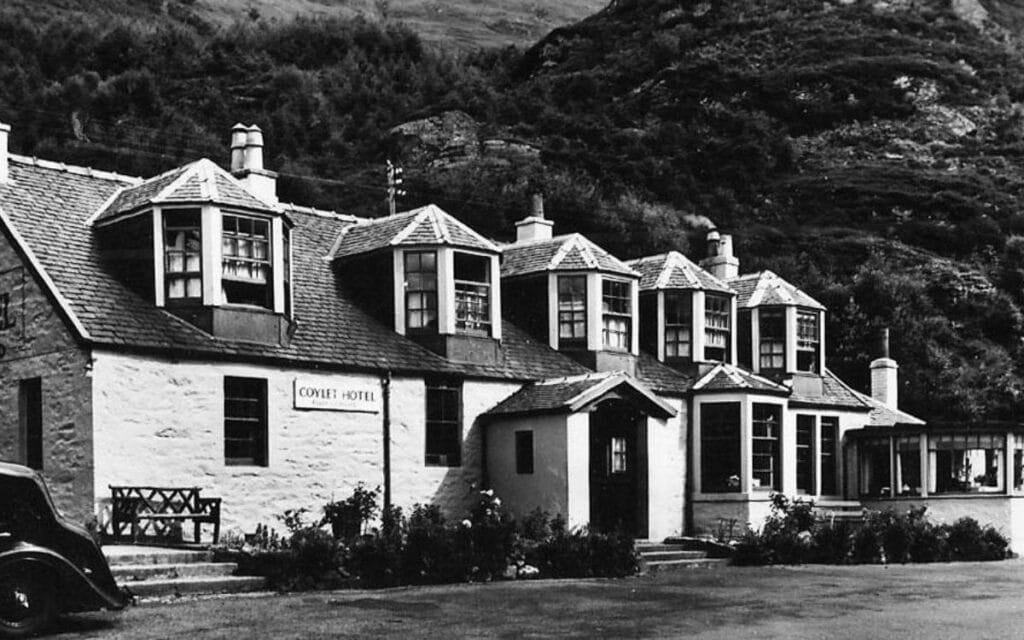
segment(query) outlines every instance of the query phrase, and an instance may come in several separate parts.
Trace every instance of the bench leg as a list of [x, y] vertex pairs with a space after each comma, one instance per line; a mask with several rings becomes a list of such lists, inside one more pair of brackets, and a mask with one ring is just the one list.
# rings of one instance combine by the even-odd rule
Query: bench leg
[[131, 529], [132, 539], [134, 543], [138, 543], [138, 539], [140, 531], [139, 521], [137, 518], [133, 518], [131, 522]]
[[201, 521], [197, 518], [194, 522], [194, 542], [197, 544], [201, 543]]

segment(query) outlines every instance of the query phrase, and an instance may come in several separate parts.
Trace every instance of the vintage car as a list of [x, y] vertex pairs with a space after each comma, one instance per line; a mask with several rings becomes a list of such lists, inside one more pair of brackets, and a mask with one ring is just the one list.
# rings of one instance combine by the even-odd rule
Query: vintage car
[[49, 626], [60, 613], [105, 609], [118, 610], [125, 606], [128, 598], [118, 588], [105, 558], [97, 545], [84, 528], [65, 521], [56, 510], [41, 476], [29, 468], [0, 462], [0, 638], [19, 638], [35, 634]]

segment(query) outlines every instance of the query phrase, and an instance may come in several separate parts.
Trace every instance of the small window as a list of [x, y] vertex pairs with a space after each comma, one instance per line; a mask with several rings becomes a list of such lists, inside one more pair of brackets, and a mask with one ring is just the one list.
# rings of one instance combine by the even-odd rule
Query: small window
[[515, 448], [516, 474], [532, 474], [534, 471], [534, 462], [533, 431], [515, 431]]
[[666, 292], [664, 296], [664, 303], [665, 325], [664, 329], [665, 351], [665, 358], [691, 358], [692, 302], [692, 295], [688, 292]]
[[629, 350], [631, 345], [632, 305], [631, 286], [630, 282], [602, 279], [602, 301], [603, 343], [605, 347], [620, 350]]
[[480, 335], [491, 335], [491, 309], [490, 298], [491, 294], [490, 273], [491, 261], [489, 257], [455, 252], [454, 260], [456, 332]]
[[781, 371], [785, 369], [785, 341], [786, 332], [785, 313], [783, 309], [775, 309], [761, 308], [759, 312], [759, 366], [761, 371]]
[[612, 437], [610, 440], [609, 452], [610, 450], [609, 472], [612, 474], [624, 474], [628, 472], [628, 464], [627, 441], [625, 437]]
[[224, 302], [231, 304], [241, 304], [272, 308], [272, 269], [270, 245], [270, 220], [225, 214], [222, 217], [222, 283]]
[[425, 463], [429, 466], [438, 466], [457, 467], [461, 465], [461, 384], [453, 382], [438, 381], [426, 383], [426, 440]]
[[19, 381], [19, 415], [21, 442], [21, 459], [25, 465], [33, 469], [43, 470], [43, 435], [42, 392], [41, 378], [36, 377]]
[[796, 434], [796, 457], [797, 487], [798, 491], [808, 494], [815, 494], [814, 463], [814, 438], [815, 416], [811, 415], [797, 415]]
[[1024, 490], [1024, 434], [1013, 434], [1013, 487], [1015, 491], [1019, 491]]
[[725, 296], [705, 294], [705, 340], [704, 359], [711, 361], [726, 361], [729, 355], [730, 337], [730, 298]]
[[224, 377], [224, 453], [226, 464], [235, 465], [268, 466], [267, 448], [268, 430], [267, 405], [267, 383], [266, 379], [232, 377]]
[[202, 259], [201, 216], [199, 210], [180, 210], [163, 212], [164, 236], [164, 254], [165, 292], [167, 301], [202, 301]]
[[700, 437], [701, 491], [705, 493], [718, 493], [739, 492], [741, 488], [740, 404], [736, 402], [730, 403], [704, 403], [700, 405]]
[[586, 318], [586, 276], [558, 276], [558, 307], [559, 341], [560, 347], [574, 347], [585, 346], [587, 325]]
[[818, 372], [819, 348], [819, 335], [818, 320], [819, 316], [818, 312], [800, 310], [797, 314], [797, 367], [799, 371]]
[[820, 420], [820, 444], [819, 448], [821, 483], [820, 490], [821, 495], [837, 495], [837, 467], [839, 422], [837, 417], [832, 416], [826, 417], [822, 416]]
[[438, 328], [438, 295], [436, 253], [432, 251], [406, 251], [404, 255], [406, 318], [406, 330], [412, 333], [436, 332]]
[[778, 405], [754, 403], [753, 408], [752, 434], [753, 489], [766, 489], [781, 490], [781, 453], [780, 440], [782, 407]]

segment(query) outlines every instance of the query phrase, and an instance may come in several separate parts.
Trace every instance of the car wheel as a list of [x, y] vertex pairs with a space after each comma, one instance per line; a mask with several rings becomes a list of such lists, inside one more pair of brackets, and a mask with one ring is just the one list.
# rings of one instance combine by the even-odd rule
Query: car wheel
[[40, 632], [52, 623], [57, 614], [55, 585], [50, 573], [28, 563], [22, 563], [0, 569], [0, 638], [23, 638]]

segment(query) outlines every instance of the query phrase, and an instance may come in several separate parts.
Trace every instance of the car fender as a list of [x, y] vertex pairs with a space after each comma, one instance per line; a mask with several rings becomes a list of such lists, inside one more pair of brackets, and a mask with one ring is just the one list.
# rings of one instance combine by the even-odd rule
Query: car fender
[[106, 589], [101, 588], [92, 578], [63, 556], [47, 548], [25, 542], [19, 541], [0, 552], [0, 572], [5, 567], [16, 563], [27, 562], [38, 563], [45, 566], [56, 573], [59, 580], [61, 605], [62, 610], [80, 610], [101, 607], [113, 610], [123, 609], [128, 599], [120, 592], [109, 593]]

